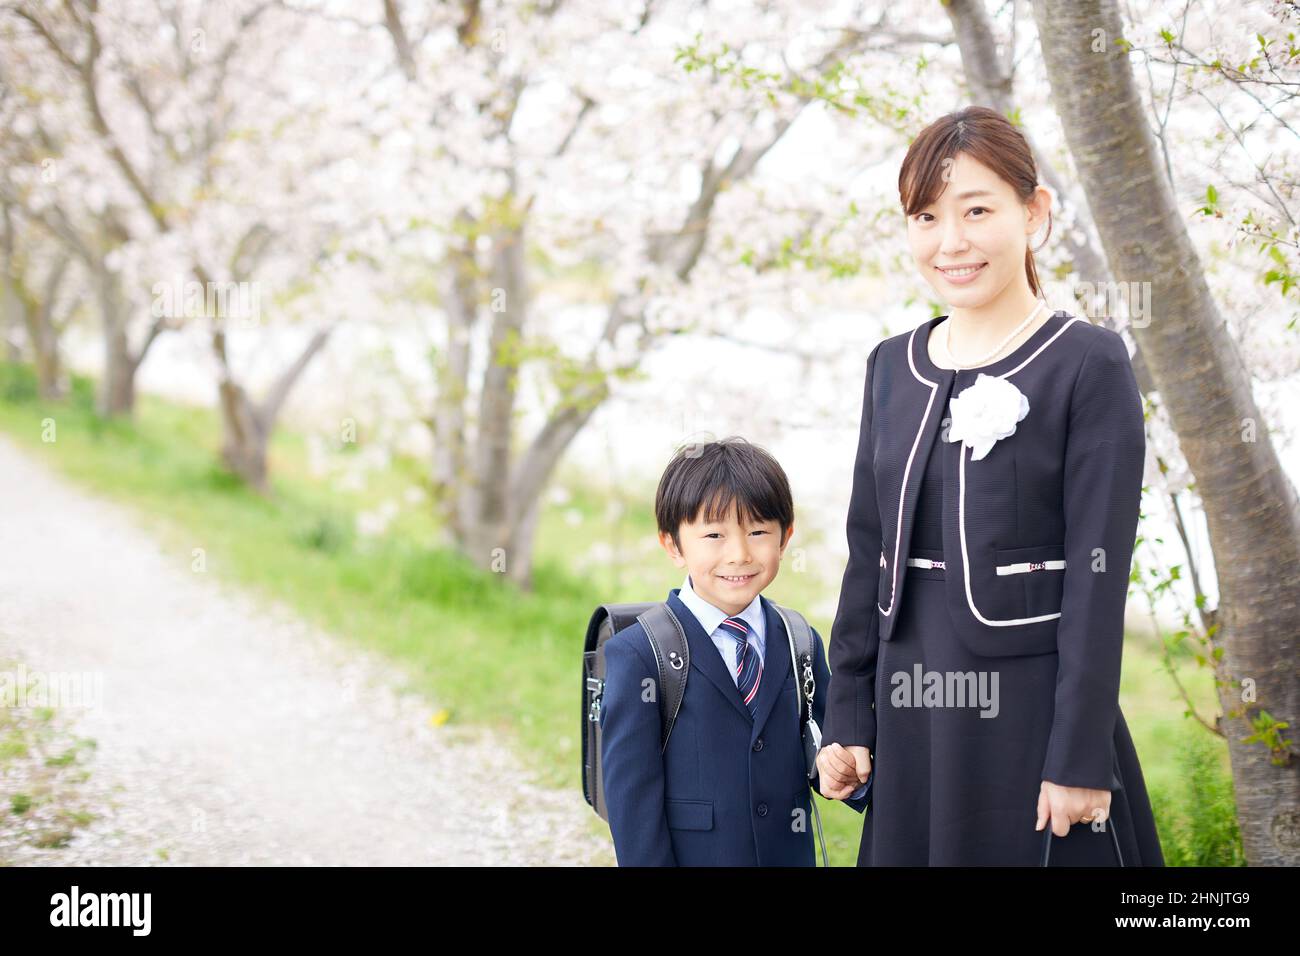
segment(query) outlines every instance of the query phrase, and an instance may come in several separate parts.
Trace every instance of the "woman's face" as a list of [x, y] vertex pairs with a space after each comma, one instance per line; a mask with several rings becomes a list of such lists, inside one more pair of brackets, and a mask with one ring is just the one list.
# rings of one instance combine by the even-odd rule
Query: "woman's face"
[[1019, 199], [1011, 185], [986, 166], [965, 153], [959, 153], [948, 162], [945, 186], [934, 202], [908, 219], [908, 238], [917, 267], [942, 300], [954, 308], [975, 309], [995, 301], [1006, 291], [1018, 288], [1011, 283], [1028, 284], [1024, 262], [1029, 237], [1046, 221], [1051, 195], [1039, 185], [1027, 205]]

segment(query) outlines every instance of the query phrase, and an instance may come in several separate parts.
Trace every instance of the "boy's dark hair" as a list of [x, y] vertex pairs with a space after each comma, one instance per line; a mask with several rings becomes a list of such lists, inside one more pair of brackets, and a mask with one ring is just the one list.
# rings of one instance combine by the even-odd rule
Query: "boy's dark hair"
[[705, 522], [723, 521], [736, 503], [741, 520], [779, 522], [782, 542], [794, 520], [793, 501], [786, 472], [770, 453], [739, 436], [731, 436], [718, 441], [688, 444], [679, 448], [662, 475], [656, 495], [655, 510], [659, 531], [670, 533], [675, 545], [680, 549], [679, 531], [681, 523], [696, 520], [703, 510]]

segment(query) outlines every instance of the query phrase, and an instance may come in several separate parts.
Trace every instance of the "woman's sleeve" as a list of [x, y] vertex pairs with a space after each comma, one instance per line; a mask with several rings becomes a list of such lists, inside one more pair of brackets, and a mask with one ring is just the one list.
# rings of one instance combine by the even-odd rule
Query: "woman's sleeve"
[[[826, 721], [826, 699], [830, 681], [830, 677], [823, 650], [823, 642], [819, 633], [813, 627], [814, 649], [814, 679], [813, 716], [820, 728]], [[860, 813], [865, 812], [867, 803], [865, 797], [868, 784], [864, 783], [859, 786], [847, 797], [842, 801]], [[821, 790], [819, 770], [815, 769], [810, 781], [813, 788], [819, 795], [826, 797]], [[824, 688], [820, 692], [815, 688]]]
[[1110, 329], [1100, 328], [1100, 336], [1084, 356], [1072, 390], [1064, 467], [1065, 566], [1057, 645], [1059, 658], [1053, 722], [1041, 778], [1063, 786], [1113, 790], [1113, 735], [1117, 716], [1125, 608], [1140, 505], [1145, 455], [1145, 431], [1141, 397], [1123, 339]]
[[861, 745], [875, 753], [876, 729], [874, 687], [879, 636], [877, 603], [881, 548], [881, 531], [874, 473], [872, 427], [872, 385], [879, 343], [868, 357], [860, 429], [846, 529], [849, 551], [848, 563], [842, 581], [838, 608], [834, 619], [828, 652], [831, 673], [823, 732], [823, 746], [836, 742], [844, 746]]

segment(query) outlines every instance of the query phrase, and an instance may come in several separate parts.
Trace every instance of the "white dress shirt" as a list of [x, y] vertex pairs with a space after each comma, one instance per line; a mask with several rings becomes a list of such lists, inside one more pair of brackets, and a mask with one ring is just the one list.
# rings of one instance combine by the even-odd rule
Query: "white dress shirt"
[[758, 652], [760, 661], [765, 661], [765, 621], [760, 596], [756, 595], [749, 605], [737, 615], [729, 615], [701, 597], [694, 591], [689, 572], [677, 596], [683, 604], [692, 612], [703, 629], [708, 634], [727, 665], [733, 680], [738, 685], [739, 642], [732, 636], [735, 630], [721, 631], [722, 622], [733, 616], [743, 619], [749, 628], [748, 643]]
[[[729, 670], [734, 682], [738, 683], [739, 676], [737, 672], [739, 645], [732, 635], [734, 631], [721, 631], [722, 622], [733, 616], [743, 619], [749, 627], [748, 643], [758, 651], [761, 662], [765, 660], [765, 617], [758, 594], [739, 615], [729, 615], [699, 596], [694, 590], [689, 573], [678, 593], [678, 598], [690, 610], [717, 648]], [[868, 784], [863, 783], [850, 795], [849, 799], [858, 799], [864, 795]]]

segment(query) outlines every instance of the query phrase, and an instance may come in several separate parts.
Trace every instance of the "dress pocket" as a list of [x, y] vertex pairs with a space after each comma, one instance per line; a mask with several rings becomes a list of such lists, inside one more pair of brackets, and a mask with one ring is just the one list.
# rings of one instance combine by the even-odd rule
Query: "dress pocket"
[[1030, 616], [1060, 613], [1062, 604], [1065, 563], [1064, 544], [1008, 549], [995, 549], [994, 553], [997, 575], [1004, 580], [1021, 580], [1024, 588], [1026, 613]]

